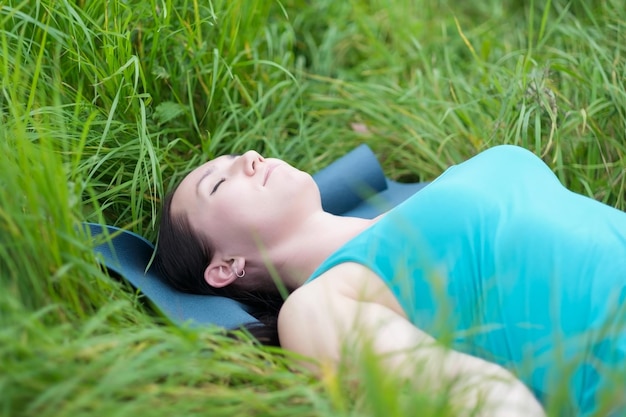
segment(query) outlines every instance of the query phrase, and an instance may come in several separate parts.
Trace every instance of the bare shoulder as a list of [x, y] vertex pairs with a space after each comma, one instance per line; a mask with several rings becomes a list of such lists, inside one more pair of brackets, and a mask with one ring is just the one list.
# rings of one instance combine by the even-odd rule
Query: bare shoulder
[[383, 280], [372, 270], [360, 264], [352, 262], [346, 262], [338, 265], [328, 271], [325, 275], [320, 277], [322, 285], [328, 285], [338, 291], [345, 296], [360, 302], [365, 302], [377, 304], [386, 307], [401, 316], [406, 317], [405, 313], [394, 294]]
[[395, 297], [382, 280], [371, 270], [357, 263], [342, 263], [332, 268], [312, 281], [293, 292], [287, 299], [281, 309], [278, 320], [278, 329], [281, 345], [286, 348], [308, 356], [319, 357], [322, 352], [337, 351], [338, 346], [333, 346], [341, 334], [347, 332], [351, 323], [348, 318], [353, 317], [357, 308], [362, 309], [364, 304], [380, 306], [393, 311], [400, 316], [406, 316]]
[[[461, 407], [471, 411], [473, 415], [517, 417], [522, 416], [544, 416], [543, 410], [530, 391], [508, 371], [498, 365], [438, 345], [434, 339], [409, 321], [391, 292], [377, 275], [363, 266], [352, 263], [338, 265], [308, 284], [295, 291], [286, 301], [280, 313], [278, 327], [282, 347], [314, 360], [304, 362], [305, 366], [319, 372], [320, 366], [359, 362], [366, 349], [371, 349], [381, 362], [382, 366], [391, 373], [405, 379], [418, 382], [418, 387], [428, 387], [433, 390], [453, 390], [455, 401]], [[476, 410], [484, 405], [485, 414], [475, 414]]]
[[[311, 313], [327, 305], [337, 298], [346, 298], [362, 302], [372, 302], [382, 304], [394, 310], [401, 310], [396, 298], [381, 278], [368, 268], [358, 263], [348, 262], [337, 265], [330, 269], [311, 282], [299, 288], [288, 297], [281, 310], [279, 320], [290, 322], [292, 315], [305, 311]], [[403, 310], [398, 312], [404, 314]]]
[[336, 276], [332, 270], [322, 275], [313, 281], [299, 288], [289, 295], [281, 308], [278, 318], [278, 329], [281, 346], [288, 349], [308, 356], [317, 357], [318, 348], [315, 344], [318, 338], [313, 336], [315, 329], [326, 328], [333, 315], [338, 313], [331, 313], [332, 306], [336, 303], [336, 299], [351, 291], [348, 284], [340, 279], [332, 279]]

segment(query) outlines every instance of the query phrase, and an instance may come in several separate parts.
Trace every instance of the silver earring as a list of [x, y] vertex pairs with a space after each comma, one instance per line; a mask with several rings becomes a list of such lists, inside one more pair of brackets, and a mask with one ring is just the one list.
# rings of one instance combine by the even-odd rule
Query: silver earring
[[239, 278], [243, 278], [245, 275], [245, 270], [242, 270], [241, 275], [235, 271], [235, 275]]

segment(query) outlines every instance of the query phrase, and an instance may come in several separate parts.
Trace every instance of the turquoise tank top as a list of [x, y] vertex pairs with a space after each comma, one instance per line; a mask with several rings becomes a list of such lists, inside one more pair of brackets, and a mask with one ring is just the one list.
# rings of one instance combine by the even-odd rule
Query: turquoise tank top
[[[500, 364], [514, 373], [547, 405], [551, 399], [568, 406], [563, 415], [590, 415], [596, 407], [598, 394], [624, 398], [626, 356], [626, 213], [567, 190], [545, 164], [531, 152], [515, 146], [506, 145], [492, 148], [459, 165], [452, 167], [425, 188], [389, 212], [376, 223], [346, 244], [322, 263], [307, 282], [340, 263], [355, 262], [366, 266], [384, 280], [398, 300], [412, 323], [454, 349]], [[618, 406], [615, 415], [626, 415]]]

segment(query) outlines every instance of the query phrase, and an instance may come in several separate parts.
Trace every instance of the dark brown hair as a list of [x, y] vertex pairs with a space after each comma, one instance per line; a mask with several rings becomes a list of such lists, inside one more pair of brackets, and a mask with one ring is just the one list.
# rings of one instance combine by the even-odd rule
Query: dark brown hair
[[244, 327], [263, 344], [278, 345], [277, 320], [279, 311], [284, 300], [277, 291], [264, 291], [254, 292], [243, 290], [234, 284], [221, 288], [213, 288], [204, 280], [204, 272], [214, 256], [214, 248], [210, 240], [193, 230], [186, 216], [182, 215], [175, 215], [170, 211], [175, 190], [166, 196], [163, 205], [161, 214], [155, 262], [161, 273], [172, 287], [181, 292], [206, 295], [217, 295], [231, 298], [253, 307], [252, 315], [259, 320], [258, 324], [248, 325]]

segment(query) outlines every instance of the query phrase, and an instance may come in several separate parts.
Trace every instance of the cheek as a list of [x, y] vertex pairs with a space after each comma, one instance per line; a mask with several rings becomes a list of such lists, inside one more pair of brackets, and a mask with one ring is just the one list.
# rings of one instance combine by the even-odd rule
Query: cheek
[[[238, 226], [240, 214], [240, 204], [236, 202], [234, 197], [226, 192], [222, 192], [218, 198], [213, 198], [203, 209], [199, 214], [200, 220], [200, 225], [211, 237], [216, 238], [233, 233], [233, 228]], [[219, 192], [226, 190], [219, 190]]]
[[305, 172], [296, 169], [292, 167], [289, 167], [282, 171], [280, 176], [280, 180], [278, 184], [276, 184], [280, 189], [284, 195], [291, 196], [301, 199], [303, 198], [307, 198], [311, 195], [320, 194], [317, 185], [313, 179], [312, 176]]
[[267, 202], [248, 192], [242, 188], [236, 190], [236, 195], [233, 195], [224, 193], [223, 198], [214, 208], [214, 228], [224, 232], [237, 233], [248, 233], [259, 228], [258, 227], [268, 220], [268, 215], [273, 212], [272, 208], [268, 207]]
[[321, 208], [321, 203], [317, 186], [311, 176], [301, 171], [292, 168], [282, 172], [276, 171], [274, 181], [265, 188], [258, 188], [245, 183], [231, 183], [229, 187], [218, 191], [223, 191], [211, 209], [211, 229], [217, 233], [222, 234], [226, 233], [242, 235], [254, 233], [266, 234], [299, 221], [312, 209]]

